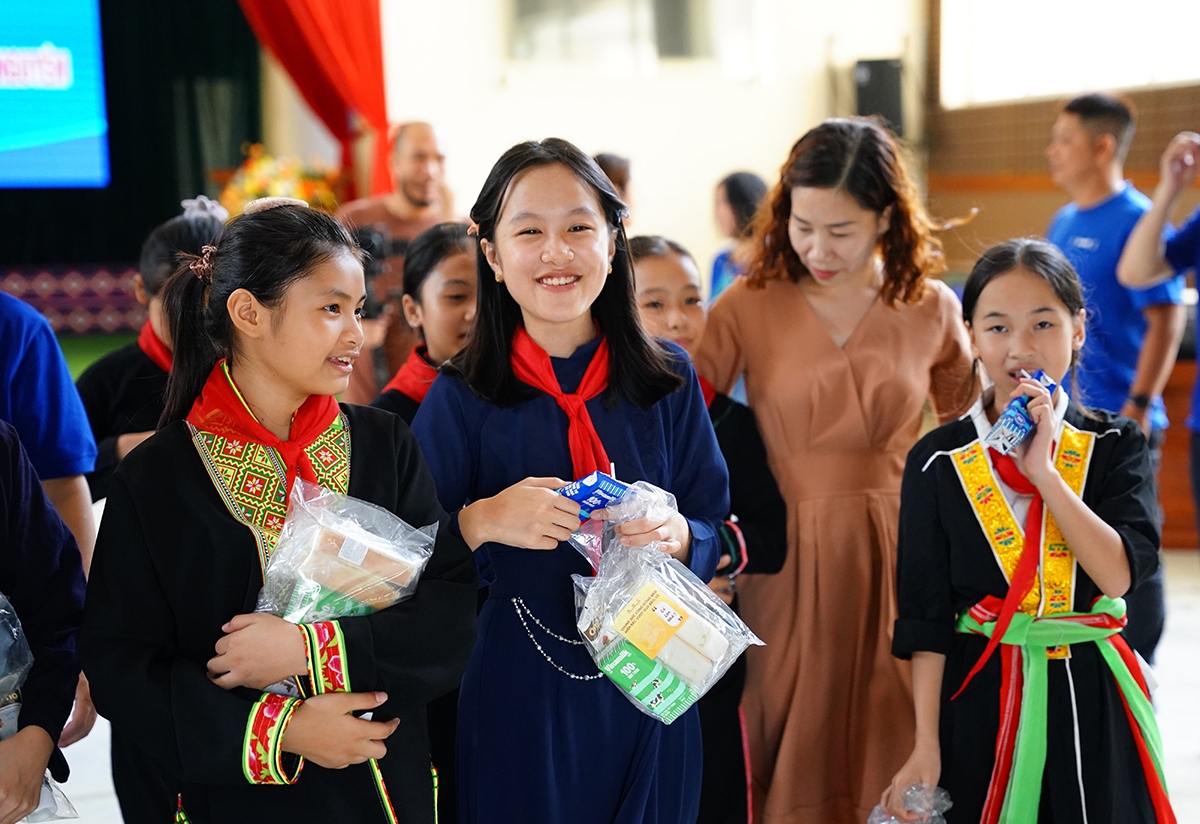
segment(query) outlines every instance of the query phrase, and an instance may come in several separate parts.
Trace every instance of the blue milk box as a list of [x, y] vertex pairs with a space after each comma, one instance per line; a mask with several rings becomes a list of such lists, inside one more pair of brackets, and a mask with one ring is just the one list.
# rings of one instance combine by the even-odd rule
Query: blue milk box
[[[1013, 451], [1035, 428], [1033, 421], [1026, 409], [1030, 397], [1025, 394], [1011, 400], [983, 441], [985, 445], [996, 450], [999, 454], [1006, 455]], [[1040, 369], [1031, 376], [1024, 372], [1024, 377], [1030, 377], [1046, 388], [1052, 395], [1056, 387], [1055, 382]]]
[[592, 510], [602, 509], [619, 501], [628, 489], [627, 485], [602, 472], [596, 471], [561, 488], [558, 493], [577, 502], [581, 505], [580, 521], [589, 520]]

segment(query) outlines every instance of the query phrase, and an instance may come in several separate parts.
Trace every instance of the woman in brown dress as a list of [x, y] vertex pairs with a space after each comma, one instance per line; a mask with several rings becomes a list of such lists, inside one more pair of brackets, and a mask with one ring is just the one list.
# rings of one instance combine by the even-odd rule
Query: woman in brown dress
[[913, 747], [914, 723], [908, 666], [890, 655], [891, 630], [896, 614], [894, 578], [900, 483], [906, 455], [917, 439], [927, 398], [942, 421], [953, 418], [974, 394], [969, 347], [958, 300], [946, 285], [930, 277], [944, 269], [940, 246], [891, 135], [871, 120], [826, 120], [795, 144], [777, 185], [757, 217], [757, 252], [746, 277], [733, 283], [714, 306], [696, 362], [719, 391], [728, 391], [742, 375], [789, 512], [789, 550], [783, 571], [774, 576], [744, 576], [741, 587], [744, 618], [767, 644], [751, 651], [744, 703], [753, 775], [754, 818], [763, 824], [861, 824]]

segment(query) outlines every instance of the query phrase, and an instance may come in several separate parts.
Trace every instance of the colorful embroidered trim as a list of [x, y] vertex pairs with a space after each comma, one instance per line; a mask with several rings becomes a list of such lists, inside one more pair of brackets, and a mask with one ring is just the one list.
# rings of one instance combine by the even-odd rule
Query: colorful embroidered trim
[[439, 774], [436, 768], [431, 762], [430, 766], [431, 770], [433, 787], [434, 815], [434, 824], [438, 824], [439, 817], [438, 813], [439, 805]]
[[346, 645], [339, 621], [330, 621], [298, 625], [305, 638], [306, 654], [308, 661], [308, 673], [314, 694], [323, 694], [327, 692], [351, 692], [346, 653]]
[[[388, 824], [399, 824], [399, 819], [389, 795], [377, 759], [370, 759], [369, 763], [371, 771]], [[436, 776], [435, 778], [435, 817], [436, 815]]]
[[[1002, 492], [983, 445], [978, 440], [951, 453], [963, 489], [1006, 579], [1010, 581], [1018, 563], [1023, 543], [1023, 531]], [[1019, 610], [1027, 615], [1060, 614], [1071, 610], [1074, 591], [1076, 561], [1049, 509], [1044, 511], [1039, 571], [1034, 586], [1022, 602]], [[1055, 466], [1074, 493], [1081, 497], [1093, 451], [1095, 435], [1075, 428], [1064, 421], [1057, 449]], [[1066, 652], [1052, 649], [1049, 654], [1058, 657]]]
[[177, 797], [177, 810], [173, 819], [174, 824], [191, 824], [190, 820], [185, 811], [182, 804], [182, 794], [180, 793]]
[[[1136, 745], [1158, 824], [1175, 824], [1163, 776], [1161, 740], [1147, 690], [1135, 657], [1119, 634], [1125, 623], [1125, 601], [1101, 596], [1087, 613], [1069, 612], [1035, 617], [1018, 611], [1002, 637], [1001, 715], [996, 746], [996, 760], [981, 820], [982, 824], [1021, 824], [1037, 820], [1046, 757], [1048, 716], [1048, 656], [1040, 651], [1082, 643], [1095, 643], [1117, 684]], [[992, 637], [1003, 601], [990, 595], [959, 618], [957, 632]]]
[[[243, 771], [248, 783], [259, 785], [289, 785], [295, 783], [303, 769], [304, 759], [284, 752], [282, 748], [283, 738], [292, 716], [301, 703], [301, 699], [265, 693], [252, 707], [245, 734]], [[285, 758], [295, 766], [290, 772], [285, 764]]]
[[[287, 507], [286, 472], [275, 449], [250, 441], [227, 437], [198, 429], [188, 422], [193, 442], [211, 479], [233, 517], [249, 528], [254, 535], [259, 554], [261, 569], [265, 569], [286, 517]], [[349, 426], [345, 415], [340, 413], [332, 425], [306, 449], [320, 485], [343, 495], [348, 492], [351, 445]]]

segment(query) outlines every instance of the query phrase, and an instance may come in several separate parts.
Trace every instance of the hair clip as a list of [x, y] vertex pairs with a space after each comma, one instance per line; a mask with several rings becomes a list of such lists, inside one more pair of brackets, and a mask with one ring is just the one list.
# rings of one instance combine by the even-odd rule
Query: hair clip
[[206, 245], [202, 247], [202, 255], [189, 262], [189, 268], [197, 278], [207, 283], [211, 283], [213, 268], [213, 255], [217, 251], [217, 247], [210, 245]]
[[308, 208], [309, 204], [305, 201], [297, 198], [274, 196], [276, 197], [264, 197], [253, 200], [246, 204], [243, 210], [243, 214], [253, 214], [284, 206], [290, 206]]
[[223, 222], [229, 218], [229, 212], [225, 207], [203, 195], [198, 195], [194, 198], [182, 200], [183, 217], [191, 217], [212, 216]]

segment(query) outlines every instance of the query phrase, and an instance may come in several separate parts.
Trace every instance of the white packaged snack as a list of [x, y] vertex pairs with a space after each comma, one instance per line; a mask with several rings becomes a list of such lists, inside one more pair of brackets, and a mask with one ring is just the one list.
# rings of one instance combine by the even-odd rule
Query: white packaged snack
[[657, 544], [643, 547], [622, 547], [612, 524], [647, 517], [667, 517], [675, 509], [672, 495], [642, 482], [633, 485], [619, 504], [608, 506], [609, 519], [590, 530], [576, 547], [598, 567], [596, 577], [575, 576], [578, 628], [598, 666], [640, 710], [668, 724], [678, 718], [719, 680], [748, 645], [762, 645], [762, 641], [686, 566], [657, 548]]
[[438, 524], [416, 529], [385, 509], [298, 479], [293, 486], [286, 520], [269, 562], [257, 609], [280, 616], [293, 623], [308, 623], [368, 614], [390, 606], [412, 596], [424, 567], [432, 555]]

